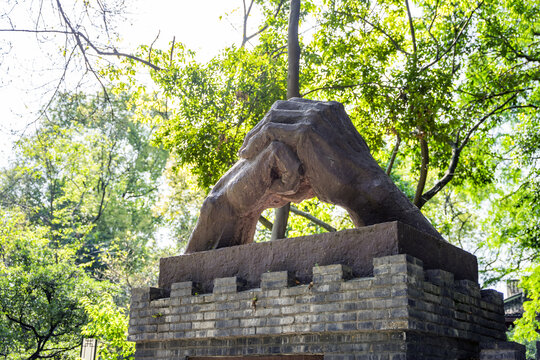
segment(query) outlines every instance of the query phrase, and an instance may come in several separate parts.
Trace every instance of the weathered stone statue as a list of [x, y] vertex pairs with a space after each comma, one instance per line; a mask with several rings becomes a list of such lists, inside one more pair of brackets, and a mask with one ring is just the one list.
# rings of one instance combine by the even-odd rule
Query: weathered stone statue
[[240, 159], [217, 183], [203, 204], [199, 219], [187, 246], [186, 253], [190, 253], [252, 242], [258, 219], [263, 210], [272, 207], [279, 207], [290, 201], [297, 202], [316, 196], [323, 201], [346, 208], [357, 227], [398, 220], [439, 238], [439, 234], [430, 223], [396, 186], [372, 157], [364, 140], [357, 131], [340, 103], [315, 101], [297, 98], [287, 101], [277, 101], [259, 124], [248, 133], [239, 152]]

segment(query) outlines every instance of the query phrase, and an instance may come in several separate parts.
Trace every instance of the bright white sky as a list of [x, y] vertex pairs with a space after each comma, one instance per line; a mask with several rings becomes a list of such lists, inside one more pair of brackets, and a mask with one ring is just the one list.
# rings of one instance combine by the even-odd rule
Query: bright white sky
[[[118, 31], [121, 37], [120, 50], [129, 53], [134, 52], [138, 45], [151, 44], [159, 33], [159, 38], [153, 47], [166, 48], [175, 36], [175, 42], [182, 42], [189, 48], [196, 51], [198, 60], [205, 61], [216, 55], [221, 49], [232, 44], [239, 44], [241, 38], [242, 0], [128, 0], [127, 20], [119, 26]], [[61, 43], [56, 42], [38, 43], [34, 35], [0, 32], [0, 167], [6, 166], [13, 149], [13, 143], [23, 130], [30, 132], [35, 128], [33, 123], [38, 116], [39, 111], [47, 102], [61, 75], [62, 66], [53, 64], [52, 60], [58, 53]], [[29, 27], [30, 16], [25, 12], [15, 12], [11, 13], [13, 22], [17, 28]], [[87, 85], [90, 89], [97, 84], [87, 75]], [[75, 74], [67, 75], [72, 82], [80, 79]], [[0, 28], [5, 28], [5, 24], [0, 13]], [[258, 24], [252, 21], [251, 24], [255, 29]], [[7, 41], [11, 43], [11, 47], [7, 45]], [[70, 0], [64, 2], [68, 5]]]

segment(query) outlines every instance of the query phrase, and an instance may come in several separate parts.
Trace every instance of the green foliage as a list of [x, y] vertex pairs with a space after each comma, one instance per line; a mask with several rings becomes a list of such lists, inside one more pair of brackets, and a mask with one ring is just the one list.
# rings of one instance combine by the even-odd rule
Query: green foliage
[[17, 159], [14, 165], [3, 173], [0, 179], [0, 188], [3, 194], [2, 203], [4, 207], [17, 207], [23, 209], [29, 221], [33, 224], [47, 227], [51, 235], [60, 245], [77, 246], [80, 250], [80, 261], [91, 261], [96, 269], [103, 267], [99, 253], [106, 253], [115, 238], [139, 239], [139, 246], [145, 247], [141, 239], [149, 239], [160, 219], [153, 215], [152, 208], [157, 199], [159, 182], [167, 157], [167, 152], [150, 145], [151, 127], [133, 122], [133, 112], [128, 106], [129, 98], [124, 93], [112, 99], [81, 94], [63, 94], [48, 112], [39, 131], [32, 135], [21, 139], [17, 145]]
[[537, 317], [540, 313], [540, 266], [534, 265], [530, 270], [530, 274], [522, 278], [520, 285], [529, 300], [523, 303], [524, 311], [523, 317], [515, 321], [516, 328], [512, 335], [512, 339], [519, 342], [526, 341], [535, 341], [540, 340], [540, 336], [537, 331], [540, 327], [540, 322]]
[[[410, 159], [400, 165], [407, 165], [406, 173], [418, 177], [422, 161], [428, 160], [428, 186], [442, 178], [456, 152], [452, 149], [465, 149], [457, 153], [459, 164], [452, 182], [472, 181], [479, 185], [493, 182], [495, 149], [491, 130], [518, 116], [533, 117], [533, 106], [537, 106], [538, 70], [527, 61], [520, 61], [514, 56], [504, 56], [500, 48], [506, 46], [507, 38], [492, 25], [493, 18], [507, 19], [507, 31], [517, 23], [528, 35], [534, 28], [534, 22], [521, 22], [522, 14], [515, 14], [514, 3], [484, 2], [479, 4], [472, 2], [423, 1], [415, 2], [411, 17], [407, 15], [406, 2], [397, 3], [383, 1], [374, 3], [326, 1], [324, 7], [319, 9], [321, 29], [315, 33], [312, 48], [322, 59], [318, 73], [313, 82], [302, 84], [307, 92], [316, 91], [316, 95], [343, 101], [351, 107], [350, 113], [361, 134], [365, 136], [376, 157], [383, 163], [394, 140], [385, 134], [398, 134], [403, 141], [398, 156]], [[533, 38], [525, 36], [515, 49], [539, 49]], [[429, 147], [429, 159], [423, 159], [420, 150], [420, 140], [426, 140]], [[527, 9], [530, 17], [538, 10], [532, 5]]]
[[128, 317], [128, 311], [124, 308], [118, 308], [110, 295], [106, 295], [97, 302], [86, 299], [80, 300], [84, 304], [84, 308], [89, 317], [89, 321], [83, 328], [82, 334], [87, 337], [99, 339], [98, 350], [99, 358], [105, 360], [123, 360], [132, 359], [135, 352], [135, 343], [129, 342], [127, 340], [129, 320]]
[[81, 330], [87, 320], [87, 316], [79, 300], [83, 297], [95, 299], [99, 285], [82, 268], [74, 263], [75, 252], [70, 247], [59, 248], [56, 243], [47, 237], [48, 230], [40, 227], [31, 227], [20, 212], [1, 210], [0, 223], [0, 332], [0, 354], [7, 359], [23, 359], [52, 358], [75, 359], [82, 340]]
[[173, 165], [179, 162], [172, 160], [169, 167], [165, 171], [164, 175], [167, 181], [168, 188], [170, 192], [160, 201], [157, 211], [164, 219], [177, 242], [177, 247], [180, 248], [186, 244], [193, 229], [194, 229], [205, 194], [205, 192], [198, 186], [196, 178], [187, 168]]
[[[205, 64], [196, 63], [192, 58], [192, 54], [184, 49], [181, 44], [175, 44], [173, 62], [167, 52], [157, 52], [154, 58], [165, 70], [151, 73], [153, 80], [161, 88], [160, 95], [143, 97], [151, 109], [147, 114], [159, 113], [163, 119], [154, 116], [151, 121], [159, 123], [160, 127], [155, 136], [156, 143], [171, 151], [175, 156], [180, 166], [188, 165], [202, 187], [207, 188], [216, 182], [237, 159], [237, 151], [245, 135], [263, 116], [274, 101], [285, 97], [286, 86], [285, 75], [281, 70], [284, 65], [283, 60], [274, 58], [263, 50], [249, 51], [243, 48], [231, 48], [224, 50], [222, 54]], [[154, 102], [146, 101], [150, 98], [159, 99]], [[144, 46], [142, 52], [147, 50]]]
[[[341, 230], [354, 227], [347, 212], [342, 208], [322, 202], [316, 198], [306, 200], [296, 206], [300, 210], [308, 213], [328, 224], [337, 230]], [[327, 230], [316, 224], [304, 217], [298, 215], [291, 212], [289, 219], [287, 233], [287, 237], [294, 237], [327, 232]]]
[[168, 153], [150, 144], [153, 127], [134, 121], [135, 111], [130, 104], [130, 97], [122, 94], [107, 98], [81, 94], [62, 94], [47, 112], [36, 133], [24, 137], [17, 143], [15, 163], [0, 173], [1, 208], [0, 241], [0, 306], [0, 353], [8, 359], [31, 359], [43, 357], [75, 359], [79, 352], [83, 336], [95, 335], [101, 345], [99, 356], [103, 358], [128, 358], [133, 352], [133, 345], [126, 342], [127, 314], [126, 306], [132, 286], [148, 286], [155, 281], [157, 260], [166, 250], [155, 249], [152, 240], [161, 219], [154, 209], [159, 198], [158, 190]]

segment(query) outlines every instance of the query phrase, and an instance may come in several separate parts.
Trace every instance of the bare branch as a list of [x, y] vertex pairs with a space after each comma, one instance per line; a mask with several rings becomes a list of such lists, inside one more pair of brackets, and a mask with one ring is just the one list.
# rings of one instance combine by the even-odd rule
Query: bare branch
[[295, 207], [295, 206], [291, 205], [290, 210], [292, 212], [295, 214], [299, 215], [309, 220], [315, 224], [320, 226], [330, 232], [335, 232], [336, 230], [335, 228], [323, 221], [306, 212], [302, 211]]
[[[259, 29], [259, 30], [252, 34], [248, 36], [247, 35], [247, 21], [254, 1], [252, 0], [250, 4], [248, 9], [246, 11], [246, 7], [245, 0], [243, 0], [244, 10], [243, 34], [243, 37], [242, 42], [240, 47], [244, 47], [246, 43], [254, 37], [260, 34], [265, 31], [268, 27], [268, 24], [266, 24]], [[285, 0], [281, 0], [277, 7], [275, 12], [274, 13], [274, 18], [277, 16], [283, 5]]]
[[170, 66], [172, 66], [173, 59], [173, 55], [175, 42], [175, 38], [173, 35], [173, 37], [170, 53]]
[[67, 28], [66, 30], [49, 29], [38, 29], [38, 22], [35, 29], [17, 29], [13, 26], [9, 29], [0, 29], [0, 32], [20, 32], [40, 34], [63, 34], [69, 36], [73, 36], [84, 57], [88, 69], [95, 74], [89, 61], [86, 53], [87, 49], [85, 45], [92, 49], [98, 56], [110, 56], [125, 57], [144, 64], [156, 70], [162, 70], [157, 66], [148, 61], [133, 55], [121, 52], [113, 48], [112, 50], [106, 50], [98, 48], [89, 38], [89, 37], [82, 32], [75, 29], [63, 9], [59, 0], [56, 0], [56, 5], [58, 9], [58, 12], [63, 22]]
[[158, 39], [160, 35], [160, 30], [159, 30], [157, 35], [156, 37], [151, 44], [149, 48], [148, 55], [148, 62], [151, 63], [151, 55], [153, 47], [155, 43]]
[[263, 216], [261, 215], [259, 218], [259, 222], [266, 228], [271, 231], [273, 227], [273, 226], [272, 222], [271, 222]]
[[410, 10], [410, 8], [408, 0], [405, 0], [409, 24], [411, 36], [412, 37], [413, 49], [413, 54], [416, 54], [417, 50], [417, 46], [416, 42], [415, 31], [413, 21]]

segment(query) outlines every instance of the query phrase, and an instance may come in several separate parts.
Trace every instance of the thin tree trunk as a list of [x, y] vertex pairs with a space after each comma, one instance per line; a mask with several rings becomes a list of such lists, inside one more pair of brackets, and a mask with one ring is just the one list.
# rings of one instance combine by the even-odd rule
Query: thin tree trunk
[[424, 136], [420, 138], [421, 154], [421, 161], [420, 178], [419, 178], [413, 203], [420, 209], [423, 205], [422, 200], [422, 196], [425, 186], [427, 178], [429, 162], [429, 151], [427, 142]]
[[[287, 89], [287, 99], [294, 97], [300, 97], [299, 84], [299, 69], [300, 49], [298, 35], [298, 31], [300, 8], [300, 0], [291, 0], [291, 4], [288, 31], [288, 66]], [[290, 208], [290, 202], [288, 204], [275, 210], [275, 218], [271, 237], [271, 241], [285, 237]]]
[[287, 99], [295, 97], [300, 97], [299, 82], [299, 72], [300, 50], [298, 34], [298, 30], [300, 9], [300, 0], [291, 0], [291, 6], [288, 33], [288, 68], [287, 91]]
[[398, 153], [401, 141], [399, 134], [396, 133], [396, 142], [392, 152], [391, 157], [387, 166], [386, 173], [388, 175], [390, 175], [396, 158]]

